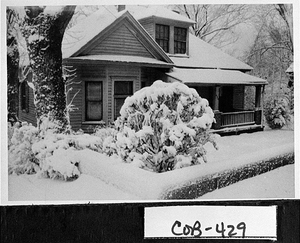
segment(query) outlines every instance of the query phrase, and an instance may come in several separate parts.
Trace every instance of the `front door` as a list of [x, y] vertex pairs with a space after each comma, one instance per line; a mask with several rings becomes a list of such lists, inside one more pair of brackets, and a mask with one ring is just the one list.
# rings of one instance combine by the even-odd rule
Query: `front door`
[[219, 110], [222, 112], [232, 112], [234, 110], [233, 107], [233, 86], [223, 86], [221, 89], [220, 97], [219, 102]]

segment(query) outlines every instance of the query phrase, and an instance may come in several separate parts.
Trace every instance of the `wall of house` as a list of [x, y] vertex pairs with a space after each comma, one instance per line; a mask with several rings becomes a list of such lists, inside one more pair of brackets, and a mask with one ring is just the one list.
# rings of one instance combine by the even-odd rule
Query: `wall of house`
[[152, 18], [143, 19], [139, 21], [140, 23], [145, 29], [152, 37], [153, 39], [155, 36], [155, 24], [153, 18], [151, 17]]
[[233, 109], [236, 110], [244, 110], [244, 94], [245, 86], [241, 85], [237, 85], [239, 86], [234, 86], [233, 91]]

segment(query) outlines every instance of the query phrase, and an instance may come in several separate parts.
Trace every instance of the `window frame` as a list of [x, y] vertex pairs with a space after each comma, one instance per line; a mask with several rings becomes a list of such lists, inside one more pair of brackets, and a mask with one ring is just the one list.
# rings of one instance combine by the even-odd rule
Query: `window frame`
[[[155, 40], [158, 45], [167, 53], [170, 53], [170, 41], [171, 37], [170, 30], [171, 29], [169, 25], [160, 24], [156, 23], [155, 26]], [[157, 35], [162, 32], [160, 32], [161, 28], [164, 28], [164, 31], [167, 31], [163, 33], [163, 36]], [[162, 46], [160, 42], [162, 42], [164, 43]], [[164, 35], [167, 33], [167, 36]], [[165, 46], [166, 43], [166, 48]]]
[[[174, 54], [187, 54], [187, 35], [188, 33], [187, 28], [180, 27], [176, 26], [174, 26]], [[182, 35], [175, 32], [177, 31], [185, 31], [185, 33], [184, 40], [180, 39], [180, 35]], [[184, 52], [181, 52], [178, 50], [183, 49], [182, 46], [182, 45], [184, 45]], [[182, 47], [176, 47], [176, 43], [180, 45]]]
[[[103, 120], [103, 107], [104, 109], [103, 102], [104, 97], [103, 86], [103, 81], [90, 80], [84, 82], [84, 90], [85, 88], [84, 97], [84, 110], [85, 108], [84, 117], [84, 121], [87, 122], [98, 122]], [[101, 118], [99, 119], [90, 119], [88, 115], [88, 103], [91, 102], [99, 102], [99, 103], [101, 106]], [[101, 96], [99, 99], [93, 100], [88, 100], [88, 94], [87, 96], [88, 89], [87, 87], [89, 83], [95, 83], [100, 84], [100, 89]]]

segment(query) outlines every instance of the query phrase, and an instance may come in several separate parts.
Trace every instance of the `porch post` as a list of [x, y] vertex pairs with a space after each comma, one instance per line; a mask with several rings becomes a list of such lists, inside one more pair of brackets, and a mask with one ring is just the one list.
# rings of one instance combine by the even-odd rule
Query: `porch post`
[[217, 129], [216, 130], [221, 128], [221, 112], [219, 110], [219, 102], [220, 92], [220, 88], [219, 86], [215, 86], [213, 94], [213, 108], [215, 116], [214, 116], [216, 121], [217, 122], [213, 124], [213, 129]]
[[213, 97], [214, 95], [213, 106], [213, 110], [219, 110], [219, 102], [220, 92], [220, 88], [219, 86], [215, 86], [214, 92]]
[[262, 89], [261, 85], [257, 86], [256, 85], [255, 100], [255, 106], [256, 110], [261, 109], [261, 99]]
[[262, 99], [262, 85], [258, 85], [260, 86], [255, 86], [256, 90], [255, 95], [255, 117], [254, 115], [255, 122], [257, 125], [261, 125], [262, 123], [262, 101], [261, 103]]

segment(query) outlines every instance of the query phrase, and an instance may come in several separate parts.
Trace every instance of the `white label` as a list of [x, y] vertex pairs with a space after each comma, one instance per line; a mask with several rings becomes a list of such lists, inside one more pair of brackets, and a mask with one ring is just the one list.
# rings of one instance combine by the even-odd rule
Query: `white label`
[[267, 239], [276, 240], [277, 236], [276, 206], [167, 206], [163, 207], [145, 207], [145, 229], [144, 233], [145, 238], [218, 238], [222, 238], [226, 239], [230, 238], [247, 239]]

